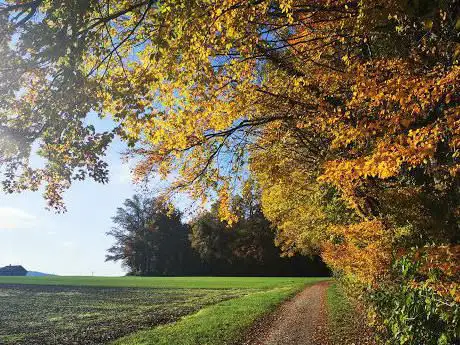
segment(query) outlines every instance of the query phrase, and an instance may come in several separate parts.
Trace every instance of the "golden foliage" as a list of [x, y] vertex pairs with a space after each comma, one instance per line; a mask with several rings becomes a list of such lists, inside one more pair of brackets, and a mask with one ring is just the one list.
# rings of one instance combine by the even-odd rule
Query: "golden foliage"
[[366, 283], [373, 284], [382, 279], [391, 261], [391, 243], [386, 232], [383, 224], [378, 221], [368, 221], [345, 226], [336, 226], [330, 229], [332, 240], [325, 244], [323, 250], [323, 257], [330, 266], [343, 274], [355, 276], [359, 281]]
[[439, 246], [430, 246], [419, 249], [416, 254], [415, 260], [423, 260], [423, 264], [418, 273], [419, 275], [418, 279], [411, 282], [411, 286], [415, 288], [423, 284], [427, 284], [434, 291], [441, 296], [451, 298], [460, 304], [460, 245], [443, 245]]

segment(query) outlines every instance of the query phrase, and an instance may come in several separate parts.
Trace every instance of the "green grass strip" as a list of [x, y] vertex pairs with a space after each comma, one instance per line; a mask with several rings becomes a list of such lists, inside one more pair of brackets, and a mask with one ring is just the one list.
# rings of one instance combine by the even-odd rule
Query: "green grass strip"
[[51, 276], [47, 277], [0, 277], [0, 289], [2, 284], [18, 284], [75, 286], [116, 287], [160, 288], [215, 289], [243, 288], [254, 289], [269, 289], [288, 286], [311, 281], [315, 279], [320, 280], [325, 278], [282, 277], [93, 277], [77, 276], [73, 277], [69, 276]]
[[185, 317], [175, 323], [156, 327], [149, 330], [140, 331], [117, 340], [111, 345], [223, 345], [235, 343], [254, 322], [267, 313], [271, 312], [283, 301], [301, 290], [307, 285], [314, 284], [321, 279], [314, 278], [286, 287], [280, 287], [265, 291], [252, 293], [242, 297], [222, 302], [203, 309], [196, 313]]
[[338, 284], [332, 284], [328, 287], [327, 294], [328, 316], [329, 335], [334, 345], [335, 344], [346, 344], [345, 340], [349, 338], [350, 334], [353, 333], [353, 323], [351, 322], [356, 316], [353, 306], [351, 305]]

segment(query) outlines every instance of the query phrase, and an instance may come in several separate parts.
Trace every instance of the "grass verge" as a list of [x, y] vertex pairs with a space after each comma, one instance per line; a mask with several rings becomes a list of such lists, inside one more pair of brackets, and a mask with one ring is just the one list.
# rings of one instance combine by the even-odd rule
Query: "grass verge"
[[328, 287], [327, 294], [327, 303], [328, 309], [329, 325], [330, 335], [334, 344], [339, 344], [339, 341], [344, 339], [350, 332], [349, 326], [349, 321], [353, 316], [353, 308], [337, 284], [332, 284]]
[[338, 284], [331, 284], [327, 291], [328, 323], [330, 341], [334, 345], [348, 345], [375, 344], [371, 330], [367, 325], [365, 319], [348, 300], [341, 289]]
[[192, 315], [187, 316], [175, 323], [156, 327], [149, 330], [140, 331], [117, 340], [111, 345], [221, 345], [234, 344], [243, 336], [245, 331], [257, 320], [267, 313], [271, 312], [283, 301], [298, 292], [307, 285], [316, 283], [320, 280], [314, 278], [309, 280], [305, 279], [288, 287], [279, 287], [264, 291], [255, 292], [242, 297], [226, 301], [207, 307]]

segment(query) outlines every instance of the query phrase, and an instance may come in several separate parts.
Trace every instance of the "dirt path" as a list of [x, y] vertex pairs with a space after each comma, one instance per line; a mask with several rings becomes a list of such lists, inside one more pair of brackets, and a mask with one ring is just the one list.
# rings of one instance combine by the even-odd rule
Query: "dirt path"
[[277, 312], [258, 323], [251, 329], [246, 340], [241, 344], [248, 345], [327, 345], [327, 330], [326, 291], [329, 283], [325, 282], [308, 287], [289, 301], [280, 306]]

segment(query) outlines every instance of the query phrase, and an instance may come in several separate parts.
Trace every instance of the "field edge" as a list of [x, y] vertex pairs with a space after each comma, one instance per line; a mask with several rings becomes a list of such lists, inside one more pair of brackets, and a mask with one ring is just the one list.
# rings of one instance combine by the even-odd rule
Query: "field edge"
[[305, 278], [304, 282], [286, 287], [277, 287], [267, 290], [250, 293], [244, 296], [225, 301], [206, 307], [195, 313], [184, 317], [176, 322], [133, 333], [114, 341], [109, 345], [195, 345], [199, 344], [216, 345], [234, 345], [245, 336], [247, 330], [256, 322], [273, 311], [283, 302], [309, 286], [330, 279], [328, 278]]

